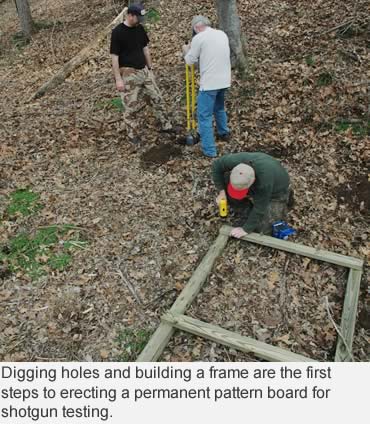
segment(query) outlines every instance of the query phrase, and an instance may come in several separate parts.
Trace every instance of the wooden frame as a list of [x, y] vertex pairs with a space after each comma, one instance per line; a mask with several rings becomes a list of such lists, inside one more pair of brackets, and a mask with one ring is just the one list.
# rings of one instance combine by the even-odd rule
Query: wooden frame
[[[295, 362], [308, 361], [315, 361], [311, 358], [293, 353], [288, 350], [266, 344], [249, 337], [245, 337], [217, 326], [188, 317], [184, 313], [199, 292], [211, 271], [215, 261], [220, 256], [228, 241], [231, 227], [223, 226], [220, 230], [219, 235], [197, 268], [189, 281], [167, 314], [162, 317], [161, 323], [138, 358], [137, 362], [148, 362], [155, 361], [159, 358], [175, 330], [179, 329], [205, 338], [244, 352], [252, 353], [259, 357], [269, 361]], [[336, 348], [335, 361], [348, 361], [352, 360], [351, 350], [352, 346], [363, 263], [361, 259], [338, 254], [263, 235], [253, 233], [245, 235], [242, 240], [281, 250], [349, 268], [349, 272], [338, 339]]]

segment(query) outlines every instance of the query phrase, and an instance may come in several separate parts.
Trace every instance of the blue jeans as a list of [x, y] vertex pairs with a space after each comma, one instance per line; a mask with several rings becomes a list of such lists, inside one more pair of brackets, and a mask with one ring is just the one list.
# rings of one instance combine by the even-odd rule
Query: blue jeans
[[217, 148], [214, 140], [213, 127], [213, 115], [215, 116], [217, 132], [221, 136], [229, 133], [229, 129], [227, 125], [227, 115], [224, 106], [225, 89], [219, 89], [217, 90], [199, 91], [197, 101], [198, 130], [201, 138], [201, 147], [203, 152], [206, 156], [215, 157], [217, 154]]

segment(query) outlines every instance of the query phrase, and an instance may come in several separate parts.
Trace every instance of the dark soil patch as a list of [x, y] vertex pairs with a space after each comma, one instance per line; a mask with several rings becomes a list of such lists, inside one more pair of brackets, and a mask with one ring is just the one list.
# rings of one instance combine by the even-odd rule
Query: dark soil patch
[[171, 144], [163, 144], [161, 145], [152, 147], [141, 155], [142, 166], [146, 166], [154, 164], [163, 164], [167, 162], [171, 159], [182, 156], [182, 150], [178, 147]]
[[363, 174], [362, 175], [355, 177], [352, 181], [339, 185], [337, 189], [337, 200], [339, 204], [346, 204], [352, 208], [355, 211], [361, 210], [359, 211], [364, 214], [368, 214], [370, 210], [370, 182], [368, 179], [367, 175]]

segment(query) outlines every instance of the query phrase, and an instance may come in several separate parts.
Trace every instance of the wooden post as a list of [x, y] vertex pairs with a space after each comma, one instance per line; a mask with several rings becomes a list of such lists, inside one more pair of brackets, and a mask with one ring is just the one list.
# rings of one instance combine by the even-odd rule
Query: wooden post
[[[214, 263], [223, 250], [227, 243], [228, 236], [220, 233], [211, 247], [197, 268], [189, 281], [171, 308], [170, 312], [179, 314], [183, 314], [188, 306], [189, 306], [200, 290], [203, 284], [206, 280], [213, 267]], [[149, 362], [156, 361], [163, 351], [174, 331], [174, 327], [170, 324], [162, 322], [151, 338], [146, 346], [137, 359], [138, 362]]]
[[[242, 240], [285, 251], [300, 255], [346, 267], [361, 270], [363, 266], [363, 260], [353, 257], [343, 255], [295, 243], [255, 233], [251, 233], [241, 238]], [[224, 225], [219, 232], [229, 234], [232, 228]]]
[[286, 362], [301, 362], [312, 361], [314, 360], [304, 356], [290, 352], [290, 351], [261, 342], [249, 337], [242, 336], [236, 333], [224, 329], [218, 326], [214, 325], [183, 315], [167, 313], [163, 316], [163, 320], [167, 323], [172, 325], [179, 329], [205, 338], [241, 351], [248, 353], [252, 353], [259, 357], [269, 361]]
[[[341, 321], [341, 335], [338, 335], [338, 339], [335, 357], [335, 362], [350, 361], [352, 356], [350, 351], [352, 347], [355, 326], [360, 285], [362, 272], [358, 270], [350, 269], [346, 290]], [[345, 341], [344, 342], [341, 336], [343, 336]]]
[[[219, 256], [226, 245], [231, 230], [230, 226], [223, 226], [220, 230], [218, 237], [169, 311], [162, 319], [161, 323], [138, 358], [137, 362], [154, 361], [158, 359], [172, 335], [175, 328], [200, 336], [245, 352], [251, 352], [260, 357], [272, 361], [313, 361], [313, 359], [293, 353], [287, 350], [275, 347], [238, 334], [225, 330], [220, 327], [197, 320], [184, 315], [185, 310], [191, 303], [198, 293], [209, 274], [217, 257]], [[361, 259], [342, 255], [258, 234], [253, 233], [245, 235], [242, 240], [297, 254], [319, 260], [350, 268], [343, 309], [340, 334], [335, 357], [335, 361], [349, 361], [352, 357], [351, 352], [357, 311], [357, 307], [363, 263]]]

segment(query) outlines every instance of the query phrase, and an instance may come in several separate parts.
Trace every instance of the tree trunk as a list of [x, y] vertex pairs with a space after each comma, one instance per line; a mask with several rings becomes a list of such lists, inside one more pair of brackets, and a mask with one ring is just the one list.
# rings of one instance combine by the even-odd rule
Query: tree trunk
[[34, 28], [33, 22], [30, 9], [29, 2], [28, 0], [15, 0], [17, 11], [20, 21], [21, 25], [21, 29], [25, 37], [25, 38], [30, 39]]
[[237, 68], [243, 75], [246, 72], [247, 68], [247, 60], [244, 48], [240, 26], [240, 21], [238, 13], [236, 0], [216, 0], [216, 4], [219, 23], [219, 27], [228, 35], [230, 44], [232, 66]]

